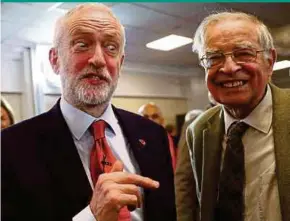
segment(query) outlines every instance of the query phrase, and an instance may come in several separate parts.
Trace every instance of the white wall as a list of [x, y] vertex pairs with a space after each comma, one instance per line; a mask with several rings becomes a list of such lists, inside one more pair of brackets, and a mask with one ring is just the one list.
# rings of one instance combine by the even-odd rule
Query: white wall
[[[171, 99], [177, 103], [182, 102], [182, 104], [177, 105], [181, 107], [183, 113], [194, 108], [203, 108], [208, 103], [207, 98], [207, 91], [204, 85], [203, 74], [200, 69], [191, 69], [156, 66], [150, 65], [125, 63], [124, 67], [122, 68], [121, 75], [117, 89], [114, 95], [115, 98], [118, 98], [118, 104], [126, 98], [136, 101], [136, 98], [149, 99]], [[23, 102], [27, 84], [24, 71], [31, 72], [26, 56], [25, 66], [23, 61], [18, 61], [8, 60], [4, 62], [2, 60], [1, 71], [1, 92], [17, 92], [18, 100]], [[44, 97], [32, 97], [29, 99], [35, 99], [42, 100], [42, 111], [48, 110], [54, 103], [60, 94], [60, 89], [56, 86], [51, 86], [51, 84], [47, 84], [44, 88]], [[19, 114], [19, 118], [25, 119], [29, 108], [25, 105], [20, 105], [17, 111]], [[33, 72], [33, 76], [41, 76], [45, 80], [43, 69], [37, 67], [38, 63], [32, 65]], [[168, 104], [173, 102], [170, 102], [164, 106], [168, 109]], [[46, 61], [47, 56], [42, 60]], [[40, 65], [43, 67], [44, 63]], [[15, 98], [13, 102], [15, 103]]]
[[23, 89], [23, 61], [21, 60], [13, 60], [5, 58], [2, 54], [1, 59], [1, 91], [8, 92], [13, 92], [22, 93]]
[[186, 95], [188, 110], [199, 109], [204, 109], [208, 104], [209, 103], [207, 95], [207, 91], [208, 91], [205, 84], [204, 75], [204, 71], [201, 69], [196, 69], [192, 76], [186, 79], [182, 79], [181, 82], [181, 87], [182, 93]]
[[15, 118], [15, 122], [18, 122], [24, 119], [23, 114], [22, 100], [23, 96], [22, 97], [23, 87], [23, 61], [21, 60], [11, 60], [10, 58], [6, 58], [2, 53], [1, 60], [1, 97], [3, 96], [5, 100], [9, 103], [12, 109]]
[[165, 97], [178, 98], [185, 97], [181, 90], [181, 86], [179, 77], [175, 76], [171, 76], [157, 75], [154, 76], [150, 74], [144, 74], [125, 72], [125, 69], [120, 77], [118, 86], [115, 93], [116, 96], [121, 96], [154, 97]]
[[[142, 73], [142, 74], [124, 70], [122, 70], [119, 80], [117, 88], [114, 95], [116, 96], [129, 97], [151, 97], [174, 98], [186, 98], [186, 94], [183, 93], [182, 88], [182, 79], [184, 78], [188, 79], [188, 77], [183, 77], [163, 75], [155, 75]], [[53, 86], [52, 87], [50, 83], [45, 86], [44, 94], [60, 94], [60, 88]]]

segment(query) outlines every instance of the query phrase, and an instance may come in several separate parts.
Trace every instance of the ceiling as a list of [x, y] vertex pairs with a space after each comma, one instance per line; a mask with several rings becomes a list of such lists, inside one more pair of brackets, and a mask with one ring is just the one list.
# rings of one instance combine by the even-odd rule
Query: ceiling
[[[205, 16], [213, 12], [224, 10], [235, 10], [247, 12], [254, 14], [264, 21], [267, 26], [272, 30], [275, 37], [275, 43], [278, 48], [279, 55], [278, 60], [287, 58], [290, 59], [290, 3], [104, 3], [109, 6], [125, 26], [127, 39], [126, 52], [126, 61], [137, 63], [183, 67], [187, 68], [197, 66], [197, 56], [191, 52], [191, 45], [187, 45], [171, 51], [163, 52], [145, 48], [146, 43], [147, 43], [170, 34], [176, 34], [185, 36], [191, 38], [198, 25]], [[1, 45], [2, 57], [13, 59], [19, 59], [22, 51], [24, 47], [32, 47], [37, 43], [50, 44], [53, 34], [53, 29], [55, 21], [59, 16], [63, 15], [64, 11], [73, 7], [79, 3], [64, 3], [57, 6], [56, 3], [1, 3]]]

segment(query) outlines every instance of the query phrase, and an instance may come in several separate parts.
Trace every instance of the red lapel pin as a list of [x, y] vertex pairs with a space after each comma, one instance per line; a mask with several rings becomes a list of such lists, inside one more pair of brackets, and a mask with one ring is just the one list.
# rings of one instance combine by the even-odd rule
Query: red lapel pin
[[146, 144], [145, 140], [141, 139], [139, 139], [140, 144], [144, 147]]

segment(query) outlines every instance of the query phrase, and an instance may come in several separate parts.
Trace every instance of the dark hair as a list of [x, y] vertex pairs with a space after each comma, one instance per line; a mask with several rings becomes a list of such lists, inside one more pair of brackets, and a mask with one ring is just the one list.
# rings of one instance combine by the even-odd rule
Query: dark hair
[[10, 121], [11, 125], [15, 123], [15, 120], [14, 115], [12, 111], [11, 107], [7, 101], [2, 97], [1, 98], [1, 107], [3, 107], [6, 111], [8, 114]]

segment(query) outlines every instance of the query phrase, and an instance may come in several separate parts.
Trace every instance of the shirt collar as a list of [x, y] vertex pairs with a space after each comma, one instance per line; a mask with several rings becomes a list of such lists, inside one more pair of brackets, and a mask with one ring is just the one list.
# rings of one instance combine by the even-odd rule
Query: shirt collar
[[70, 130], [74, 137], [78, 140], [82, 139], [81, 138], [88, 129], [93, 122], [96, 121], [100, 120], [104, 120], [109, 126], [108, 128], [115, 134], [116, 134], [118, 123], [118, 121], [113, 111], [111, 103], [108, 106], [103, 114], [98, 118], [96, 118], [76, 108], [70, 104], [62, 97], [60, 101], [60, 107], [61, 111]]
[[[266, 94], [262, 100], [257, 106], [246, 118], [240, 120], [238, 121], [242, 121], [246, 123], [252, 127], [266, 134], [268, 133], [271, 127], [272, 119], [272, 115], [273, 111], [272, 106], [272, 94], [271, 89], [268, 84], [267, 86], [267, 90]], [[237, 121], [237, 119], [233, 118], [226, 110], [223, 106], [224, 112], [225, 129], [226, 133], [231, 124], [235, 121]]]

